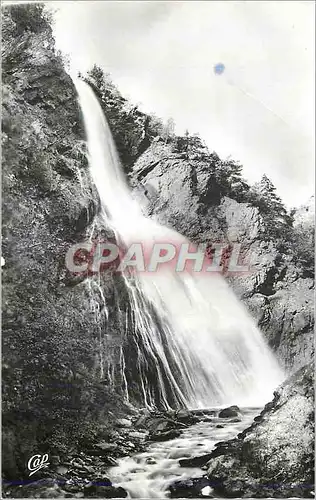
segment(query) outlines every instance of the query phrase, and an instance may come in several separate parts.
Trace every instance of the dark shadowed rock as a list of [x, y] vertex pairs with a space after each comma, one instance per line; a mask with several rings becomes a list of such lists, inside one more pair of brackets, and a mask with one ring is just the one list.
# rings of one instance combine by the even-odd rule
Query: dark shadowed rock
[[199, 418], [195, 415], [191, 411], [182, 409], [182, 410], [177, 411], [175, 414], [175, 419], [179, 422], [183, 423], [187, 425], [192, 425], [198, 422], [199, 420]]
[[183, 459], [179, 460], [179, 463], [181, 467], [203, 467], [209, 461], [211, 457], [211, 452], [207, 454], [187, 459]]
[[199, 418], [199, 419], [208, 418], [215, 416], [217, 412], [215, 410], [203, 409], [204, 410], [198, 409], [200, 410], [193, 410], [191, 411], [192, 415], [193, 415]]
[[121, 487], [117, 487], [105, 485], [100, 485], [95, 483], [88, 485], [84, 488], [84, 493], [85, 497], [94, 498], [127, 498], [127, 492]]
[[149, 438], [152, 441], [165, 441], [177, 438], [181, 435], [181, 431], [179, 430], [174, 429], [169, 431], [163, 432], [158, 432], [154, 434], [151, 434]]
[[203, 489], [210, 488], [210, 482], [207, 477], [202, 477], [198, 478], [186, 479], [179, 481], [175, 482], [169, 486], [170, 498], [213, 498], [207, 491], [207, 494], [203, 494], [207, 490], [202, 491]]
[[220, 411], [218, 416], [220, 417], [218, 418], [226, 418], [237, 417], [240, 415], [240, 411], [239, 407], [235, 405], [236, 406], [231, 406]]

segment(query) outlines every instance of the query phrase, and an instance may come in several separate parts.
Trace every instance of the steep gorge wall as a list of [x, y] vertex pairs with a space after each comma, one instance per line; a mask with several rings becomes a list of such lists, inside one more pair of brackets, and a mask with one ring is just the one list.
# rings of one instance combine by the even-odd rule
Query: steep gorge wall
[[2, 305], [3, 399], [3, 461], [5, 473], [16, 478], [16, 471], [25, 468], [25, 459], [42, 450], [67, 449], [67, 443], [73, 445], [86, 433], [93, 432], [94, 426], [100, 419], [106, 420], [111, 409], [118, 417], [127, 411], [122, 401], [125, 387], [122, 375], [122, 351], [126, 336], [126, 327], [123, 313], [128, 302], [125, 289], [120, 277], [104, 275], [101, 284], [96, 277], [86, 278], [71, 275], [65, 267], [65, 255], [71, 245], [97, 234], [98, 195], [89, 177], [82, 126], [73, 83], [65, 71], [63, 61], [55, 52], [51, 29], [43, 14], [41, 5], [5, 7], [3, 11], [3, 69], [2, 141], [3, 163], [2, 183], [3, 189], [2, 218], [3, 230], [2, 253], [5, 263], [2, 269], [3, 299]]
[[235, 199], [227, 195], [218, 195], [219, 191], [212, 181], [209, 164], [200, 152], [186, 153], [175, 151], [174, 144], [157, 138], [136, 163], [131, 176], [135, 195], [144, 205], [149, 216], [162, 223], [170, 226], [197, 243], [210, 243], [221, 242], [229, 244], [239, 243], [248, 256], [251, 271], [243, 275], [228, 278], [235, 292], [242, 300], [266, 336], [269, 343], [288, 372], [293, 372], [311, 361], [313, 357], [313, 304], [314, 282], [310, 272], [302, 265], [298, 264], [294, 245], [300, 245], [299, 252], [304, 252], [304, 247], [313, 244], [306, 240], [306, 234], [312, 235], [314, 222], [312, 203], [307, 209], [305, 219], [298, 213], [295, 225], [307, 226], [307, 231], [299, 242], [283, 242], [270, 235], [259, 209], [255, 206]]

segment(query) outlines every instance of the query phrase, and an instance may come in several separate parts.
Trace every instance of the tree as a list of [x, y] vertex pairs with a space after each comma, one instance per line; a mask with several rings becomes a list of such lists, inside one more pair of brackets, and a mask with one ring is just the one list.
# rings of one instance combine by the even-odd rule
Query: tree
[[222, 191], [222, 195], [228, 195], [237, 200], [238, 201], [247, 201], [247, 195], [249, 191], [249, 186], [242, 176], [242, 165], [235, 161], [230, 159], [225, 160], [221, 160], [216, 154], [212, 154], [212, 159], [214, 167], [214, 174], [217, 181], [220, 186]]
[[273, 237], [288, 237], [293, 224], [293, 219], [292, 215], [288, 213], [286, 208], [281, 199], [277, 194], [275, 186], [269, 178], [264, 174], [259, 182], [252, 187], [249, 195], [249, 199], [253, 205], [257, 206], [263, 218], [265, 226], [265, 233]]

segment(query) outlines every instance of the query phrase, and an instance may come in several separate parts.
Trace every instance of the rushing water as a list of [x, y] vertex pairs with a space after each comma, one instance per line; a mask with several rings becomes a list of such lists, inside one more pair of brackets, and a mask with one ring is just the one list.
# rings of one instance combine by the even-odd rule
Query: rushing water
[[[257, 327], [221, 275], [213, 273], [180, 273], [165, 267], [158, 272], [124, 276], [129, 293], [132, 312], [128, 333], [139, 339], [138, 355], [134, 363], [138, 366], [144, 403], [149, 407], [157, 404], [166, 408], [181, 406], [192, 408], [205, 408], [219, 404], [260, 405], [266, 402], [282, 379], [283, 375]], [[106, 225], [111, 225], [120, 241], [127, 245], [141, 241], [148, 248], [155, 242], [186, 242], [185, 238], [169, 228], [161, 226], [154, 221], [143, 216], [141, 206], [133, 199], [124, 177], [110, 130], [101, 108], [91, 88], [85, 82], [77, 81], [76, 85], [85, 125], [88, 145], [90, 170], [101, 200]], [[147, 358], [152, 360], [155, 366], [156, 377], [149, 377], [144, 368]]]
[[[222, 419], [212, 416], [186, 429], [180, 437], [166, 442], [154, 443], [150, 445], [146, 452], [138, 453], [130, 457], [120, 459], [117, 467], [113, 467], [109, 472], [111, 480], [115, 486], [122, 486], [128, 493], [131, 498], [147, 499], [168, 497], [168, 488], [174, 481], [203, 476], [203, 471], [199, 468], [192, 468], [180, 467], [179, 460], [207, 454], [212, 451], [217, 442], [233, 438], [253, 421], [254, 416], [259, 413], [259, 409], [244, 408], [242, 412], [242, 422], [231, 422], [227, 419]], [[216, 428], [217, 424], [222, 424], [224, 428]]]

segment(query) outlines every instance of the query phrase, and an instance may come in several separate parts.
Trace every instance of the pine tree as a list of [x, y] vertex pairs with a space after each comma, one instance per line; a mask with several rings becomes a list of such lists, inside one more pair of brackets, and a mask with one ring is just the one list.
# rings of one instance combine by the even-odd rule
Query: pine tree
[[258, 207], [263, 218], [265, 226], [265, 233], [274, 237], [287, 237], [292, 227], [293, 221], [292, 215], [288, 213], [286, 208], [281, 199], [277, 194], [275, 186], [269, 178], [264, 174], [259, 182], [252, 187], [250, 196], [250, 200], [254, 205]]
[[226, 160], [221, 160], [217, 155], [213, 155], [212, 157], [214, 168], [215, 176], [219, 185], [222, 186], [223, 195], [227, 195], [232, 197], [238, 201], [247, 201], [246, 197], [249, 190], [249, 186], [242, 176], [242, 165], [230, 159]]

